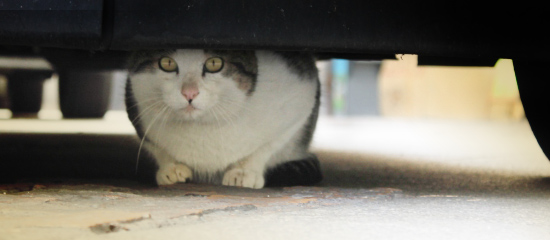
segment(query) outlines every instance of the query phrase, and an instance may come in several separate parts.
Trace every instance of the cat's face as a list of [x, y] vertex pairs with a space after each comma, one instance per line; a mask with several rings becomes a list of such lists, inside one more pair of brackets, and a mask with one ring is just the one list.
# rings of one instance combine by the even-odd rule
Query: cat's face
[[206, 122], [227, 121], [232, 118], [241, 110], [246, 108], [246, 98], [253, 93], [257, 75], [257, 61], [254, 51], [219, 51], [197, 50], [178, 50], [174, 51], [145, 51], [134, 54], [130, 61], [129, 71], [133, 94], [140, 108], [140, 114], [158, 114], [162, 112], [167, 115], [173, 120], [184, 121], [199, 121]]

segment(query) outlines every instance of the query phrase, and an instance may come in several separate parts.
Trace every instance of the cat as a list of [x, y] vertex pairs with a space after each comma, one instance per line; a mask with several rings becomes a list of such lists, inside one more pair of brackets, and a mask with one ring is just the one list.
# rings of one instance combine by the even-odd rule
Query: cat
[[313, 56], [304, 52], [288, 52], [179, 49], [175, 50], [148, 50], [134, 52], [129, 60], [126, 88], [126, 103], [128, 115], [141, 139], [140, 151], [145, 149], [157, 162], [156, 181], [158, 185], [169, 185], [178, 182], [200, 182], [258, 189], [267, 186], [311, 185], [323, 180], [317, 157], [308, 150], [316, 124], [319, 109], [320, 87], [317, 70]]

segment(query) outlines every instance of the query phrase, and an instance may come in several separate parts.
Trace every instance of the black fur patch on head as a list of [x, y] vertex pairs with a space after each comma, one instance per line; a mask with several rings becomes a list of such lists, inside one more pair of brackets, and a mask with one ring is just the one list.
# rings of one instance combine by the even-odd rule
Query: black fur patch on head
[[137, 73], [149, 71], [152, 71], [157, 68], [155, 67], [158, 63], [158, 59], [163, 56], [168, 56], [173, 54], [177, 50], [144, 50], [140, 51], [133, 52], [129, 58], [127, 67], [130, 73]]
[[286, 52], [280, 51], [275, 53], [281, 56], [285, 61], [290, 70], [301, 77], [306, 79], [315, 80], [318, 78], [318, 70], [315, 63], [315, 60], [312, 54], [308, 52]]
[[243, 51], [221, 50], [205, 50], [205, 53], [214, 56], [220, 57], [224, 59], [225, 63], [224, 69], [222, 71], [223, 76], [231, 78], [238, 84], [239, 89], [243, 90], [250, 96], [254, 92], [256, 84], [258, 72], [258, 68], [257, 59], [254, 51]]

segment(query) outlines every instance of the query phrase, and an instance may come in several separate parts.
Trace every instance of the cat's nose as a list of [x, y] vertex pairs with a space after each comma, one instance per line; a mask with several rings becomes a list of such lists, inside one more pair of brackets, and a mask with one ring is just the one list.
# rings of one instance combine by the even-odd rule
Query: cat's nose
[[191, 103], [193, 99], [195, 99], [199, 93], [198, 88], [194, 86], [190, 87], [186, 87], [182, 88], [181, 92], [182, 94], [189, 103]]

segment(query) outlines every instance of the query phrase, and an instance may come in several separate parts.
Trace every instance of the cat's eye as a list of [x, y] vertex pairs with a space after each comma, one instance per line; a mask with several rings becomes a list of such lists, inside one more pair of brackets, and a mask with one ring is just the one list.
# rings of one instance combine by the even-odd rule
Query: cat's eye
[[168, 72], [173, 72], [178, 70], [178, 67], [176, 62], [172, 58], [168, 57], [162, 57], [159, 61], [159, 66], [163, 71]]
[[224, 66], [224, 62], [222, 58], [217, 57], [214, 57], [207, 59], [204, 65], [205, 72], [214, 73], [221, 71]]

